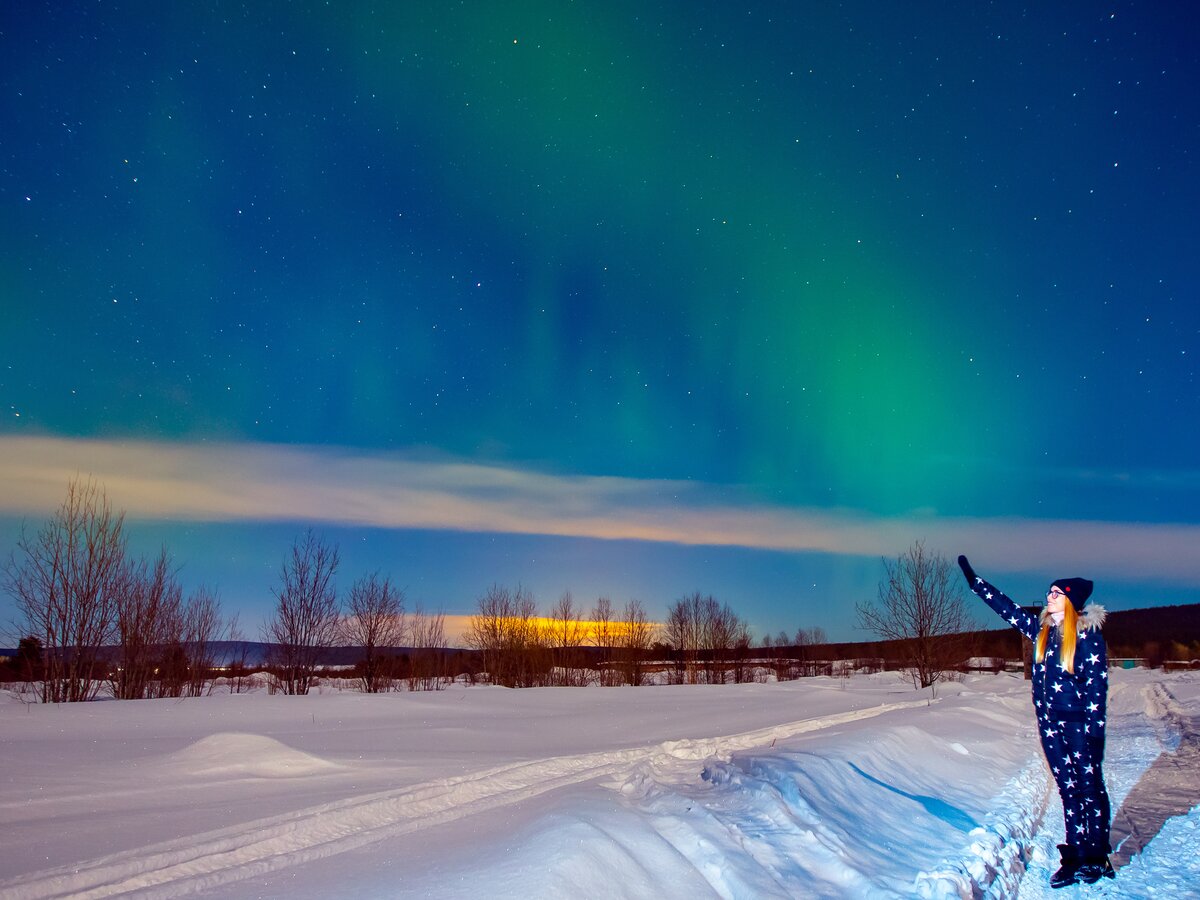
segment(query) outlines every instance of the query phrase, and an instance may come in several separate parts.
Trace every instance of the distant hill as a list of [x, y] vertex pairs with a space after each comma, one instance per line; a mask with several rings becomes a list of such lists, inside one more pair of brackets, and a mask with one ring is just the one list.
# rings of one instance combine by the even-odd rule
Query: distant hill
[[[1174, 642], [1190, 645], [1200, 642], [1200, 603], [1109, 612], [1102, 630], [1111, 656], [1142, 657], [1148, 645], [1157, 643], [1163, 652]], [[844, 659], [881, 657], [886, 659], [898, 655], [898, 641], [864, 641], [860, 642], [834, 643], [806, 649], [810, 658]], [[1019, 635], [1012, 628], [1000, 628], [969, 633], [971, 654], [977, 656], [1000, 656], [1013, 659], [1021, 655]]]
[[1111, 649], [1127, 646], [1133, 648], [1156, 642], [1167, 645], [1171, 642], [1178, 642], [1187, 645], [1200, 642], [1200, 603], [1110, 612], [1103, 628], [1104, 635]]

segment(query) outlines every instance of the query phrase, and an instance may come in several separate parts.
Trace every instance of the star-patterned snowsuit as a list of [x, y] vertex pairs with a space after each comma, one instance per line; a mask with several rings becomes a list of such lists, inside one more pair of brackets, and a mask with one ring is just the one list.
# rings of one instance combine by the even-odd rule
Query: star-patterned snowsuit
[[[1079, 615], [1073, 674], [1060, 663], [1061, 627], [1051, 623], [1042, 663], [1033, 662], [1032, 690], [1040, 739], [1048, 763], [1056, 781], [1063, 804], [1067, 845], [1077, 848], [1081, 856], [1100, 858], [1109, 854], [1110, 803], [1102, 775], [1108, 678], [1106, 645], [1100, 631], [1106, 614], [1103, 607], [1089, 603]], [[972, 584], [973, 591], [1020, 633], [1036, 642], [1042, 622], [977, 575]], [[1043, 610], [1042, 621], [1049, 615]]]

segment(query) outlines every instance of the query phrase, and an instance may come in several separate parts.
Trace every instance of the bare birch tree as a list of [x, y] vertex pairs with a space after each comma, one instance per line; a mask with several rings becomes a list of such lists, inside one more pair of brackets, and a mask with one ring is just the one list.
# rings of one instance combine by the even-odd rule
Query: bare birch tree
[[290, 695], [307, 695], [321, 652], [332, 646], [338, 635], [340, 616], [334, 580], [340, 558], [337, 546], [328, 544], [310, 529], [294, 542], [291, 554], [281, 566], [278, 588], [272, 590], [276, 600], [275, 615], [264, 627], [264, 640], [271, 645], [270, 658], [277, 669], [284, 692]]
[[32, 536], [23, 530], [15, 550], [4, 568], [3, 584], [15, 600], [22, 631], [41, 640], [44, 654], [43, 702], [70, 702], [94, 699], [107, 673], [101, 649], [114, 638], [117, 598], [127, 576], [124, 513], [114, 513], [103, 489], [91, 480], [74, 479], [69, 483], [65, 500], [53, 516]]
[[362, 679], [364, 692], [376, 693], [388, 690], [394, 679], [393, 668], [390, 663], [391, 658], [382, 651], [401, 646], [405, 640], [406, 626], [403, 593], [392, 586], [390, 579], [376, 572], [356, 580], [348, 594], [346, 615], [342, 621], [342, 638], [349, 644], [362, 648]]
[[919, 540], [894, 562], [884, 559], [885, 575], [880, 583], [878, 600], [874, 603], [858, 603], [859, 626], [874, 632], [882, 639], [900, 641], [914, 687], [929, 687], [944, 679], [948, 671], [961, 662], [959, 637], [973, 624], [963, 600], [957, 568], [939, 554], [929, 552]]

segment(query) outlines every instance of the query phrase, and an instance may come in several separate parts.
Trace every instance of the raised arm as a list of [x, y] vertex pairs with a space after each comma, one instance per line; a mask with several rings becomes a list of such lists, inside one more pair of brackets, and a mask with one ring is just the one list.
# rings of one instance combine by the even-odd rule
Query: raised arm
[[1037, 618], [1019, 606], [1002, 592], [976, 574], [965, 556], [959, 555], [958, 562], [973, 592], [1013, 627], [1031, 640], [1036, 640], [1038, 629]]

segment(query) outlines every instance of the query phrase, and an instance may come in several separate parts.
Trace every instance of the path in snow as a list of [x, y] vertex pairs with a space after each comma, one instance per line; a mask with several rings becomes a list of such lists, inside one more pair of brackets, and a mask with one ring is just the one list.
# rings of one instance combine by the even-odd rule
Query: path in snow
[[559, 788], [646, 767], [659, 771], [694, 770], [699, 761], [899, 710], [928, 706], [925, 700], [885, 703], [871, 708], [795, 722], [724, 737], [667, 742], [650, 747], [557, 757], [510, 765], [388, 792], [372, 793], [77, 864], [29, 874], [0, 884], [0, 898], [31, 900], [54, 897], [97, 898], [129, 893], [145, 899], [183, 896], [284, 869], [522, 801]]

